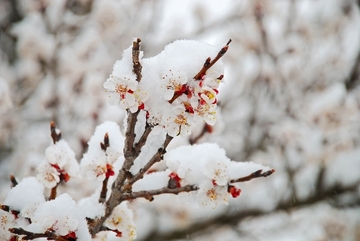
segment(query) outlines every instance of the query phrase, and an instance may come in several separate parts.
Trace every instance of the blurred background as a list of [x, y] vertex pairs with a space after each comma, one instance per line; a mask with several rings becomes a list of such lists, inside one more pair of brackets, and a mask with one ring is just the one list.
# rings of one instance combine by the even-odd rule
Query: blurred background
[[234, 161], [251, 161], [276, 168], [276, 173], [266, 179], [258, 179], [244, 185], [241, 196], [231, 201], [230, 205], [216, 210], [203, 210], [174, 201], [174, 196], [161, 197], [151, 203], [141, 200], [132, 203], [138, 228], [138, 240], [302, 240], [306, 241], [345, 240], [360, 240], [360, 27], [359, 0], [233, 0], [213, 1], [188, 0], [176, 1], [154, 0], [55, 0], [0, 0], [0, 200], [3, 200], [10, 187], [9, 174], [13, 173], [19, 179], [34, 174], [37, 165], [43, 160], [46, 147], [50, 144], [49, 123], [53, 119], [80, 159], [96, 126], [108, 119], [121, 124], [124, 117], [123, 110], [108, 104], [102, 85], [112, 71], [112, 66], [136, 36], [141, 38], [145, 58], [156, 55], [169, 43], [177, 39], [194, 39], [222, 46], [232, 38], [229, 50], [223, 58], [225, 65], [225, 77], [219, 95], [219, 120], [212, 133], [207, 133], [199, 138], [192, 136], [190, 140], [216, 142], [227, 151], [228, 156]]

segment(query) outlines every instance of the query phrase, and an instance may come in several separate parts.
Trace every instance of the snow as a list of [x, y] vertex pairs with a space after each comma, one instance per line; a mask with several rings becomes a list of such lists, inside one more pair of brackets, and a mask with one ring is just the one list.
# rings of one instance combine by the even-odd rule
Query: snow
[[134, 184], [132, 190], [135, 192], [139, 191], [154, 190], [163, 188], [168, 186], [167, 185], [169, 180], [169, 176], [170, 172], [169, 170], [165, 171], [162, 171], [150, 173], [145, 175], [143, 179], [140, 180]]
[[25, 229], [36, 233], [42, 233], [48, 230], [53, 230], [57, 234], [61, 236], [65, 236], [71, 232], [75, 232], [77, 237], [81, 240], [90, 240], [90, 235], [87, 228], [87, 223], [84, 215], [80, 212], [76, 203], [68, 194], [61, 194], [55, 199], [51, 201], [46, 202], [38, 206], [32, 218], [32, 223]]
[[32, 217], [33, 214], [37, 206], [45, 202], [44, 191], [44, 187], [38, 182], [36, 178], [32, 177], [28, 177], [21, 180], [18, 185], [11, 189], [8, 194], [4, 202], [5, 205], [9, 205], [12, 210], [20, 211], [23, 217]]

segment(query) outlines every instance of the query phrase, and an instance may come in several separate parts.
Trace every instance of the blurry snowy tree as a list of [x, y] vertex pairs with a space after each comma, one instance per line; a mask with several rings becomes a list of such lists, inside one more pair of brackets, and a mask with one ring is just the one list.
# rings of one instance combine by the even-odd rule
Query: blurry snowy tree
[[[0, 7], [0, 134], [0, 200], [4, 200], [10, 186], [7, 174], [12, 173], [20, 180], [35, 173], [35, 169], [45, 157], [44, 151], [49, 145], [48, 124], [51, 119], [59, 126], [78, 160], [82, 158], [96, 126], [106, 120], [121, 122], [125, 115], [118, 107], [108, 105], [102, 86], [111, 71], [112, 65], [134, 36], [139, 36], [143, 41], [142, 49], [147, 56], [155, 56], [166, 45], [176, 39], [194, 39], [219, 44], [232, 38], [231, 49], [224, 60], [226, 68], [225, 79], [218, 96], [220, 111], [217, 123], [210, 130], [207, 126], [187, 138], [176, 137], [170, 150], [181, 144], [208, 142], [215, 142], [224, 149], [229, 157], [240, 162], [250, 161], [275, 168], [277, 172], [270, 179], [253, 181], [240, 186], [243, 191], [239, 198], [229, 200], [231, 205], [208, 211], [175, 200], [171, 195], [157, 198], [153, 202], [141, 201], [127, 204], [134, 212], [138, 240], [170, 240], [174, 239], [215, 240], [360, 240], [360, 196], [359, 192], [360, 174], [360, 25], [359, 0], [287, 0], [267, 1], [263, 0], [225, 1], [92, 1], [0, 0]], [[86, 185], [70, 180], [68, 184], [58, 186], [58, 193], [67, 192], [77, 199], [91, 194], [95, 183]]]

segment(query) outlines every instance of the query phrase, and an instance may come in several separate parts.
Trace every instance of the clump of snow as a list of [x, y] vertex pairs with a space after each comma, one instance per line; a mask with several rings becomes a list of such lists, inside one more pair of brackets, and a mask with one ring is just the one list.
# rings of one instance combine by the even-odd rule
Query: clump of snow
[[31, 217], [33, 213], [38, 205], [45, 202], [44, 192], [44, 188], [42, 184], [34, 177], [28, 177], [23, 179], [13, 188], [9, 192], [3, 204], [10, 206], [10, 208], [14, 210], [19, 211], [23, 217]]
[[76, 203], [71, 196], [65, 193], [66, 194], [62, 194], [55, 199], [44, 203], [38, 206], [32, 218], [31, 219], [32, 223], [25, 229], [35, 233], [44, 233], [50, 230], [61, 236], [65, 236], [71, 233], [71, 232], [75, 232], [76, 236], [79, 240], [90, 240], [90, 235], [87, 227], [87, 223], [83, 214], [79, 209]]
[[100, 196], [99, 192], [94, 192], [90, 197], [84, 198], [78, 201], [78, 205], [83, 214], [88, 218], [95, 219], [95, 218], [103, 216], [105, 212], [105, 206], [103, 203], [99, 203], [99, 196]]
[[187, 185], [188, 184], [197, 185], [199, 189], [198, 193], [196, 194], [198, 203], [204, 206], [210, 205], [214, 208], [221, 204], [228, 204], [228, 199], [231, 195], [236, 198], [242, 192], [234, 185], [230, 184], [230, 180], [236, 180], [237, 178], [247, 176], [252, 173], [259, 170], [267, 171], [271, 169], [256, 163], [248, 162], [244, 163], [240, 162], [234, 162], [227, 158], [224, 150], [220, 148], [217, 144], [211, 143], [205, 143], [191, 146], [181, 146], [168, 152], [164, 158], [169, 169], [179, 177], [181, 186]]

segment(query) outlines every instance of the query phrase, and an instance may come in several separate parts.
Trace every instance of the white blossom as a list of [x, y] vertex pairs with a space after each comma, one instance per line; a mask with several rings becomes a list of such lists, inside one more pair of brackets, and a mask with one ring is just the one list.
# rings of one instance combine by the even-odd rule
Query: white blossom
[[159, 88], [162, 93], [163, 91], [163, 96], [165, 100], [171, 100], [176, 92], [183, 92], [186, 88], [185, 84], [187, 83], [187, 79], [186, 75], [182, 72], [170, 69], [164, 73], [160, 79], [159, 84]]
[[185, 135], [190, 135], [191, 133], [192, 118], [188, 112], [187, 114], [185, 107], [181, 105], [177, 105], [172, 108], [164, 110], [163, 118], [162, 118], [165, 128], [170, 136]]
[[196, 196], [198, 203], [203, 206], [209, 206], [213, 208], [217, 208], [218, 206], [223, 204], [227, 205], [229, 196], [227, 184], [226, 186], [221, 186], [215, 185], [210, 181], [206, 181], [208, 182], [203, 182], [200, 186], [199, 190]]
[[214, 125], [216, 122], [216, 106], [212, 104], [204, 103], [203, 104], [199, 104], [194, 110], [196, 114], [196, 118], [204, 120], [207, 124], [212, 125]]
[[222, 186], [226, 186], [228, 183], [230, 179], [228, 173], [228, 169], [230, 164], [230, 160], [226, 158], [227, 159], [217, 159], [213, 158], [215, 159], [209, 159], [209, 160], [205, 165], [204, 173], [205, 175], [216, 183], [216, 185]]
[[138, 83], [135, 79], [134, 76], [130, 76], [118, 77], [111, 75], [104, 83], [103, 85], [106, 90], [108, 94], [109, 102], [111, 105], [115, 105], [119, 103], [120, 103], [121, 107], [125, 109], [130, 108], [131, 112], [135, 112], [138, 108], [138, 103], [136, 100], [134, 93], [137, 89]]
[[36, 170], [37, 174], [36, 176], [39, 182], [43, 184], [44, 186], [48, 188], [52, 188], [56, 186], [60, 181], [60, 174], [55, 167], [51, 166], [48, 162], [44, 160], [44, 161], [40, 163]]

